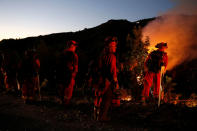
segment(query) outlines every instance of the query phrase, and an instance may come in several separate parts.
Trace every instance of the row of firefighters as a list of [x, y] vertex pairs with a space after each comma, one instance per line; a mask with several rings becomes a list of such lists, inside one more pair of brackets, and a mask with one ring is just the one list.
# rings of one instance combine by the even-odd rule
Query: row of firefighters
[[[114, 95], [118, 95], [119, 86], [117, 76], [116, 56], [115, 54], [118, 42], [117, 41], [117, 37], [111, 36], [107, 36], [104, 41], [105, 47], [102, 56], [100, 56], [97, 69], [99, 73], [97, 83], [94, 87], [95, 94], [94, 105], [94, 115], [95, 119], [103, 121], [109, 120], [108, 113], [109, 109], [113, 104], [119, 107], [120, 103], [120, 99], [113, 99]], [[16, 78], [16, 74], [21, 76], [22, 82], [21, 81], [22, 92], [22, 96], [25, 101], [33, 100], [36, 91], [40, 93], [39, 82], [39, 77], [40, 61], [35, 51], [30, 50], [25, 53], [24, 61], [20, 62], [19, 65], [21, 70], [19, 74], [11, 70], [6, 70], [6, 67], [3, 67], [3, 60], [1, 60], [1, 73], [0, 77], [1, 82], [1, 86], [4, 84], [7, 91], [8, 91], [14, 87], [20, 88], [18, 80]], [[57, 64], [58, 66], [56, 70], [58, 94], [63, 104], [69, 105], [70, 101], [72, 97], [73, 89], [75, 84], [75, 80], [78, 70], [78, 56], [75, 51], [78, 45], [77, 41], [71, 40], [66, 43], [66, 47], [60, 56]], [[168, 60], [167, 54], [165, 50], [168, 44], [163, 42], [156, 45], [157, 50], [150, 53], [147, 58], [144, 65], [145, 76], [144, 77], [144, 87], [142, 91], [142, 101], [145, 102], [149, 98], [149, 94], [150, 88], [152, 84], [154, 85], [153, 94], [156, 100], [158, 99], [160, 90], [161, 77], [161, 73], [165, 72], [167, 66]]]

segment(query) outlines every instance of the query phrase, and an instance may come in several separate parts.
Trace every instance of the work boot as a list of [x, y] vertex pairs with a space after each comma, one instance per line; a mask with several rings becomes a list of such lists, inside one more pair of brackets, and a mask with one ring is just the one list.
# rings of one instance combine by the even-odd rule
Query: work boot
[[102, 116], [99, 120], [99, 121], [104, 122], [110, 121], [112, 119], [110, 117], [106, 116]]
[[103, 122], [110, 121], [110, 118], [108, 116], [108, 108], [106, 111], [106, 108], [105, 108], [100, 111], [102, 112], [99, 112], [98, 119], [99, 121]]
[[146, 98], [144, 97], [142, 97], [141, 102], [142, 106], [146, 106], [147, 105]]
[[157, 105], [158, 105], [158, 98], [155, 97], [154, 99], [154, 103], [152, 104]]
[[98, 121], [99, 120], [99, 116], [100, 110], [99, 111], [98, 107], [94, 107], [94, 120]]
[[64, 99], [64, 105], [67, 105], [65, 106], [70, 105], [70, 99]]

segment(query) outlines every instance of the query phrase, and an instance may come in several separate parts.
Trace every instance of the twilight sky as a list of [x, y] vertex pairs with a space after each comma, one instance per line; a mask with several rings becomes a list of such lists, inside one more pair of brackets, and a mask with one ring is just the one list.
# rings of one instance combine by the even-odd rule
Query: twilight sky
[[159, 15], [174, 7], [176, 3], [172, 0], [0, 0], [0, 40], [10, 38], [22, 38], [32, 36], [44, 35], [54, 33], [75, 31], [82, 30], [85, 28], [89, 28], [97, 26], [111, 19], [126, 19], [132, 22], [141, 19], [154, 17]]

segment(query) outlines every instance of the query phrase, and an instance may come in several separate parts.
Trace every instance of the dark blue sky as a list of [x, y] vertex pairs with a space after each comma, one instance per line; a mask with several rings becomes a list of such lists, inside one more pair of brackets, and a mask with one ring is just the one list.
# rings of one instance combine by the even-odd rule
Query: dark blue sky
[[74, 31], [82, 30], [85, 28], [89, 28], [94, 27], [103, 23], [111, 19], [126, 19], [130, 21], [135, 21], [141, 19], [153, 17], [157, 16], [161, 14], [174, 7], [176, 5], [170, 0], [0, 0], [0, 40], [6, 38], [25, 38], [23, 37], [42, 35], [54, 33]]

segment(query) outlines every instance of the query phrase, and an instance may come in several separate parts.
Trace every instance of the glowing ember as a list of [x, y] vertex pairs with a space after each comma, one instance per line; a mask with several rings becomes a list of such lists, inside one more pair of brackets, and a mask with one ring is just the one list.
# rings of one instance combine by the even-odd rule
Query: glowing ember
[[179, 99], [180, 95], [181, 94], [177, 94], [176, 93], [175, 98], [171, 98], [170, 103], [175, 104], [173, 105], [178, 105], [179, 104], [184, 105], [191, 108], [193, 107], [197, 107], [197, 96], [196, 98], [197, 95], [196, 94], [192, 94], [189, 99]]
[[190, 100], [192, 101], [188, 101], [184, 104], [188, 107], [196, 107], [197, 105], [197, 100]]
[[137, 81], [140, 85], [141, 83], [141, 77], [139, 76], [137, 76]]
[[137, 80], [141, 79], [140, 78], [140, 76], [137, 76]]
[[131, 101], [132, 99], [132, 97], [130, 96], [126, 96], [128, 97], [122, 97], [121, 100], [126, 101]]
[[138, 85], [142, 85], [143, 83], [143, 73], [140, 73], [140, 74], [136, 76], [136, 78]]

